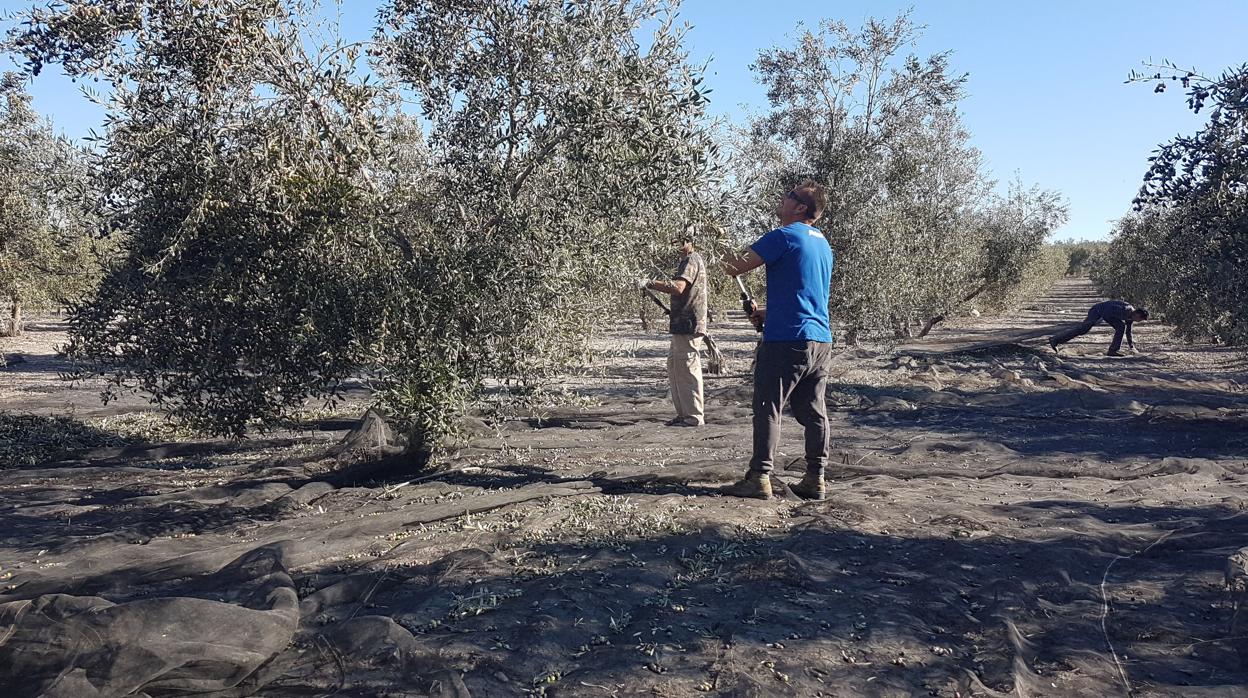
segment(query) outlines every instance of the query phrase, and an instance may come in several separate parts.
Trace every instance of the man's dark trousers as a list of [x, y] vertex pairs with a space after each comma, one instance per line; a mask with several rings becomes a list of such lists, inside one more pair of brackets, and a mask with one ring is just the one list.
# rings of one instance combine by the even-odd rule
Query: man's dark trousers
[[785, 404], [789, 404], [796, 419], [805, 428], [805, 451], [807, 472], [821, 475], [826, 466], [829, 436], [825, 397], [833, 344], [824, 342], [797, 341], [793, 342], [763, 342], [759, 346], [754, 379], [753, 418], [753, 456], [748, 467], [752, 472], [769, 473], [774, 467], [774, 455], [779, 442], [781, 414]]
[[1115, 329], [1115, 334], [1108, 351], [1112, 353], [1119, 351], [1126, 327], [1123, 321], [1115, 318], [1103, 317], [1094, 307], [1088, 314], [1084, 322], [1074, 325], [1070, 328], [1053, 336], [1051, 341], [1054, 346], [1063, 344], [1087, 333], [1098, 323], [1104, 321]]

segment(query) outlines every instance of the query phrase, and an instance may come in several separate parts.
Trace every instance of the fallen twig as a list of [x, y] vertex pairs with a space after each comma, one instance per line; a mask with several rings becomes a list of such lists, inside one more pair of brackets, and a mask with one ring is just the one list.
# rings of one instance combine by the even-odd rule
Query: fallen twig
[[470, 474], [481, 470], [480, 466], [463, 466], [463, 467], [444, 470], [397, 484], [383, 491], [378, 497], [390, 494], [405, 486], [434, 479], [452, 473], [461, 473]]

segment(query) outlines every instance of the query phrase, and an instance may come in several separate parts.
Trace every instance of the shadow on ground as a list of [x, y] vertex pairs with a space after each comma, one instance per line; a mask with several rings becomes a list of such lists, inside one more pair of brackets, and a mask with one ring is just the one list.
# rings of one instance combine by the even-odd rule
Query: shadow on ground
[[[1248, 538], [1248, 517], [1221, 507], [1105, 507], [1074, 501], [1040, 501], [994, 508], [993, 514], [1049, 527], [1048, 535], [1028, 541], [995, 534], [989, 522], [946, 516], [923, 521], [924, 535], [867, 534], [853, 529], [868, 513], [834, 501], [795, 506], [785, 530], [748, 533], [729, 522], [709, 526], [646, 512], [633, 499], [596, 495], [574, 501], [561, 517], [545, 520], [539, 510], [483, 519], [471, 544], [421, 564], [404, 560], [418, 539], [399, 535], [381, 553], [356, 562], [297, 566], [297, 540], [240, 548], [198, 575], [164, 566], [123, 568], [67, 590], [80, 596], [29, 596], [20, 585], [3, 597], [0, 615], [10, 627], [0, 680], [7, 696], [37, 695], [70, 675], [110, 695], [124, 688], [175, 694], [206, 686], [276, 697], [335, 691], [351, 695], [383, 695], [402, 687], [449, 695], [589, 695], [642, 693], [748, 695], [1117, 695], [1130, 688], [1138, 695], [1238, 691], [1248, 680], [1233, 640], [1219, 640], [1233, 611], [1220, 583], [1227, 542]], [[191, 526], [176, 505], [136, 498], [133, 514], [190, 536], [256, 524], [273, 505], [220, 507]], [[61, 640], [35, 657], [22, 649], [56, 633]], [[183, 650], [212, 643], [208, 656], [188, 663]], [[121, 549], [136, 529], [114, 517]], [[103, 614], [113, 617], [101, 640], [88, 632]], [[221, 633], [226, 621], [253, 629], [244, 635]], [[682, 495], [642, 500], [669, 506]], [[124, 660], [129, 668], [124, 677], [109, 668]], [[220, 492], [237, 503], [242, 489]], [[166, 628], [159, 636], [144, 633], [148, 626]]]

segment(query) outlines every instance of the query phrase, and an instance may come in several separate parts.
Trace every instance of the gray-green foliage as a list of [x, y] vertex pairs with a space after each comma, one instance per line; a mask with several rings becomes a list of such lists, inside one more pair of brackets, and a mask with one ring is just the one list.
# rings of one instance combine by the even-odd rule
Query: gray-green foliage
[[1055, 247], [1066, 255], [1067, 263], [1065, 274], [1069, 276], [1088, 276], [1096, 265], [1099, 257], [1106, 252], [1109, 246], [1109, 242], [1093, 241], [1082, 241], [1071, 239], [1054, 243]]
[[1248, 64], [1227, 71], [1217, 78], [1207, 78], [1165, 63], [1154, 75], [1132, 75], [1134, 79], [1156, 84], [1155, 91], [1162, 92], [1167, 84], [1178, 82], [1185, 88], [1188, 106], [1196, 112], [1211, 104], [1208, 124], [1193, 136], [1180, 136], [1158, 148], [1136, 201], [1136, 211], [1119, 221], [1107, 252], [1098, 258], [1093, 275], [1104, 293], [1146, 305], [1175, 327], [1179, 335], [1188, 339], [1205, 338], [1232, 344], [1248, 344]]
[[949, 52], [922, 59], [901, 53], [918, 38], [920, 31], [904, 13], [891, 23], [870, 20], [856, 32], [840, 22], [825, 21], [798, 36], [795, 46], [762, 51], [754, 68], [768, 89], [771, 110], [752, 124], [752, 141], [739, 160], [750, 170], [738, 179], [752, 189], [758, 210], [769, 210], [778, 196], [801, 177], [810, 177], [828, 187], [829, 207], [817, 224], [825, 231], [838, 257], [832, 292], [832, 315], [845, 324], [850, 341], [862, 330], [887, 329], [899, 335], [909, 334], [911, 324], [938, 321], [966, 301], [994, 288], [1000, 298], [1039, 257], [1044, 236], [1064, 220], [1065, 210], [1055, 194], [1016, 187], [1007, 197], [995, 197], [956, 110], [967, 77], [951, 72]]
[[[58, 61], [73, 75], [101, 77], [113, 88], [101, 166], [111, 226], [126, 233], [126, 261], [109, 275], [95, 299], [77, 311], [72, 350], [122, 386], [139, 387], [204, 429], [240, 433], [254, 423], [272, 423], [310, 397], [332, 398], [349, 378], [360, 376], [375, 386], [380, 405], [423, 452], [453, 428], [456, 411], [489, 379], [538, 375], [574, 350], [608, 289], [614, 294], [635, 268], [635, 256], [655, 234], [653, 221], [698, 180], [712, 151], [700, 125], [705, 101], [667, 4], [646, 1], [530, 2], [396, 2], [385, 10], [372, 54], [380, 71], [415, 92], [420, 119], [397, 113], [394, 87], [357, 77], [354, 46], [315, 45], [308, 5], [290, 0], [135, 0], [127, 3], [88, 2], [36, 11], [13, 42], [35, 68]], [[654, 31], [646, 50], [636, 40], [643, 27]]]
[[376, 152], [375, 93], [353, 81], [347, 51], [325, 58], [308, 52], [298, 18], [284, 2], [139, 0], [132, 2], [87, 2], [33, 11], [28, 27], [11, 38], [36, 73], [47, 63], [59, 62], [71, 76], [99, 78], [110, 88], [109, 112], [97, 167], [104, 194], [106, 223], [121, 240], [125, 257], [110, 270], [93, 300], [75, 309], [70, 354], [113, 379], [116, 387], [137, 387], [195, 425], [214, 431], [242, 433], [250, 420], [271, 421], [309, 396], [330, 397], [341, 382], [360, 368], [376, 338], [381, 299], [369, 282], [381, 246], [370, 218], [378, 205], [362, 174]]
[[[688, 65], [670, 5], [650, 0], [591, 0], [576, 3], [481, 0], [466, 2], [397, 0], [382, 16], [384, 64], [415, 92], [428, 127], [425, 196], [410, 201], [400, 192], [400, 233], [410, 240], [416, 259], [405, 287], [416, 294], [388, 318], [385, 399], [394, 413], [416, 418], [416, 430], [441, 429], [443, 396], [461, 400], [487, 376], [526, 376], [561, 364], [637, 268], [637, 261], [657, 238], [670, 237], [713, 153], [703, 122], [704, 103], [698, 72]], [[636, 38], [644, 28], [651, 32], [646, 50]]]
[[974, 228], [981, 237], [979, 241], [980, 256], [970, 281], [986, 294], [988, 306], [1002, 311], [1020, 300], [1019, 289], [1028, 285], [1027, 291], [1035, 292], [1037, 282], [1046, 287], [1066, 271], [1058, 258], [1047, 251], [1044, 243], [1049, 234], [1066, 220], [1067, 208], [1058, 194], [1035, 187], [1025, 188], [1018, 182], [1012, 184], [1004, 197], [993, 197], [976, 215]]
[[[1171, 244], [1182, 243], [1181, 233], [1185, 228], [1181, 219], [1185, 214], [1179, 211], [1151, 210], [1131, 213], [1116, 221], [1108, 251], [1096, 258], [1090, 276], [1102, 294], [1112, 298], [1121, 298], [1149, 308], [1151, 317], [1158, 319], [1168, 315], [1169, 322], [1182, 321], [1185, 314], [1202, 304], [1201, 299], [1205, 292], [1199, 285], [1189, 283], [1197, 278], [1200, 266], [1199, 257], [1168, 249]], [[1172, 285], [1170, 273], [1190, 282], [1182, 286]], [[1194, 338], [1199, 333], [1187, 332], [1188, 338]], [[1200, 241], [1192, 239], [1185, 242], [1198, 245]]]
[[94, 197], [87, 175], [87, 155], [66, 140], [55, 136], [51, 126], [32, 110], [18, 74], [8, 73], [0, 76], [0, 299], [10, 305], [10, 333], [21, 333], [21, 307], [69, 303], [87, 294], [100, 275], [92, 232], [94, 222], [90, 208]]

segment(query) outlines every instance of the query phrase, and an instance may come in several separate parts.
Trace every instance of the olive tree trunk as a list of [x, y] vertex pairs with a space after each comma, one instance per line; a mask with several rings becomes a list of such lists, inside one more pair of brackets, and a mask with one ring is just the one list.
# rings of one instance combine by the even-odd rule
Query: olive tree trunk
[[21, 336], [23, 327], [22, 318], [22, 312], [20, 299], [15, 293], [11, 297], [10, 323], [5, 336], [16, 337]]
[[[929, 334], [935, 325], [946, 319], [946, 314], [941, 314], [929, 319], [924, 324], [916, 338], [922, 338]], [[980, 285], [963, 296], [958, 304], [967, 302], [973, 299], [989, 288], [989, 283], [985, 282]]]

